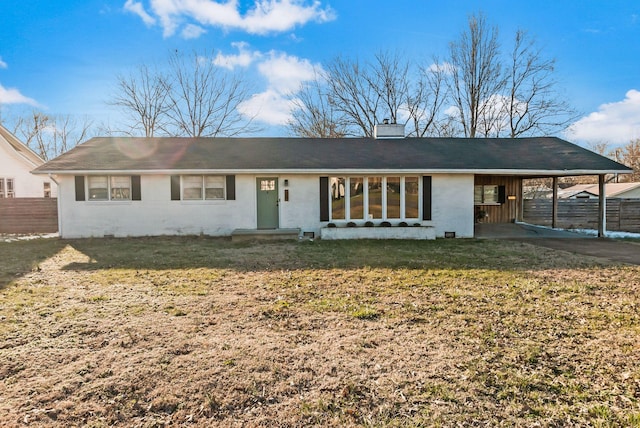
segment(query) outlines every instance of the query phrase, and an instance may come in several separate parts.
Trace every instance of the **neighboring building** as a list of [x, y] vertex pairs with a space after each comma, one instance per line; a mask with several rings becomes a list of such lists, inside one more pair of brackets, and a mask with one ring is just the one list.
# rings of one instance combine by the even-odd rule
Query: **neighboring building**
[[[579, 184], [558, 191], [558, 197], [562, 199], [599, 199], [599, 184]], [[630, 182], [628, 183], [608, 183], [606, 186], [606, 197], [609, 198], [634, 199], [640, 199], [640, 183], [636, 182]]]
[[57, 190], [55, 184], [51, 178], [46, 176], [38, 176], [30, 173], [33, 169], [45, 163], [42, 159], [28, 147], [17, 139], [14, 135], [0, 124], [0, 198], [30, 198], [55, 197]]
[[[363, 226], [366, 222], [417, 225], [431, 228], [436, 236], [474, 237], [474, 220], [480, 210], [493, 222], [509, 222], [522, 217], [522, 178], [629, 173], [630, 169], [611, 160], [557, 138], [487, 139], [431, 138], [405, 139], [391, 129], [376, 133], [384, 138], [311, 139], [307, 138], [94, 138], [36, 169], [36, 174], [52, 174], [59, 184], [59, 232], [63, 238], [112, 236], [137, 236], [197, 234], [227, 236], [239, 229], [294, 229], [308, 236], [318, 236], [331, 223], [339, 227], [352, 223]], [[415, 228], [393, 227], [406, 233]]]

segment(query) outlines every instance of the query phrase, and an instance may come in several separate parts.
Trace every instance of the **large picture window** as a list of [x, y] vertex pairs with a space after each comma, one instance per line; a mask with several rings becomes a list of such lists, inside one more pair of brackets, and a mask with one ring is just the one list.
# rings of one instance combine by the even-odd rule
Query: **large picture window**
[[415, 219], [419, 218], [420, 195], [419, 176], [391, 176], [387, 177], [377, 176], [370, 177], [329, 177], [330, 205], [331, 220], [394, 220]]

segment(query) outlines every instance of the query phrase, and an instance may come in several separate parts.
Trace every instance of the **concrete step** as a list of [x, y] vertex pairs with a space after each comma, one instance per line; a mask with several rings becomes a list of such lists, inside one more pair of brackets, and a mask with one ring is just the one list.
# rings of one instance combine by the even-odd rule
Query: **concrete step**
[[231, 234], [232, 242], [250, 241], [257, 240], [298, 240], [300, 235], [300, 229], [294, 228], [289, 229], [235, 229]]

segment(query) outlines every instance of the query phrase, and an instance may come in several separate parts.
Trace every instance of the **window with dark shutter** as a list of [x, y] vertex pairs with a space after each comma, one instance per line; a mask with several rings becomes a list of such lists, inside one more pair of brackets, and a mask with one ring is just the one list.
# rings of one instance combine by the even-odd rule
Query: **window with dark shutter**
[[83, 176], [75, 176], [75, 200], [78, 201], [85, 201], [86, 199], [85, 186], [85, 177]]
[[422, 191], [423, 195], [422, 208], [422, 220], [432, 220], [432, 176], [423, 176], [423, 185]]

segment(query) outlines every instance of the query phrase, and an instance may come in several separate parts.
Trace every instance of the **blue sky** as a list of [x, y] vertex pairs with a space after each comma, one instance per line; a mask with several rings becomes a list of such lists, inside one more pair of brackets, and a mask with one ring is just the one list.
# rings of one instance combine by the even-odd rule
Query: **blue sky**
[[466, 26], [469, 15], [482, 11], [490, 24], [498, 26], [503, 46], [507, 49], [516, 30], [523, 29], [536, 39], [546, 56], [557, 60], [558, 88], [582, 116], [564, 137], [585, 144], [603, 142], [622, 144], [640, 136], [640, 2], [633, 0], [538, 0], [532, 3], [497, 0], [470, 1], [398, 0], [393, 2], [372, 0], [110, 0], [0, 0], [0, 115], [11, 118], [35, 107], [53, 115], [89, 116], [96, 122], [108, 123], [117, 121], [120, 113], [106, 104], [115, 86], [115, 75], [131, 72], [137, 65], [163, 62], [171, 50], [194, 51], [213, 50], [216, 62], [247, 75], [255, 84], [255, 95], [247, 110], [258, 114], [268, 135], [287, 135], [282, 125], [291, 108], [292, 89], [311, 76], [313, 67], [340, 55], [368, 60], [380, 50], [397, 50], [427, 65], [431, 63], [434, 56], [445, 58], [449, 42], [455, 39]]

